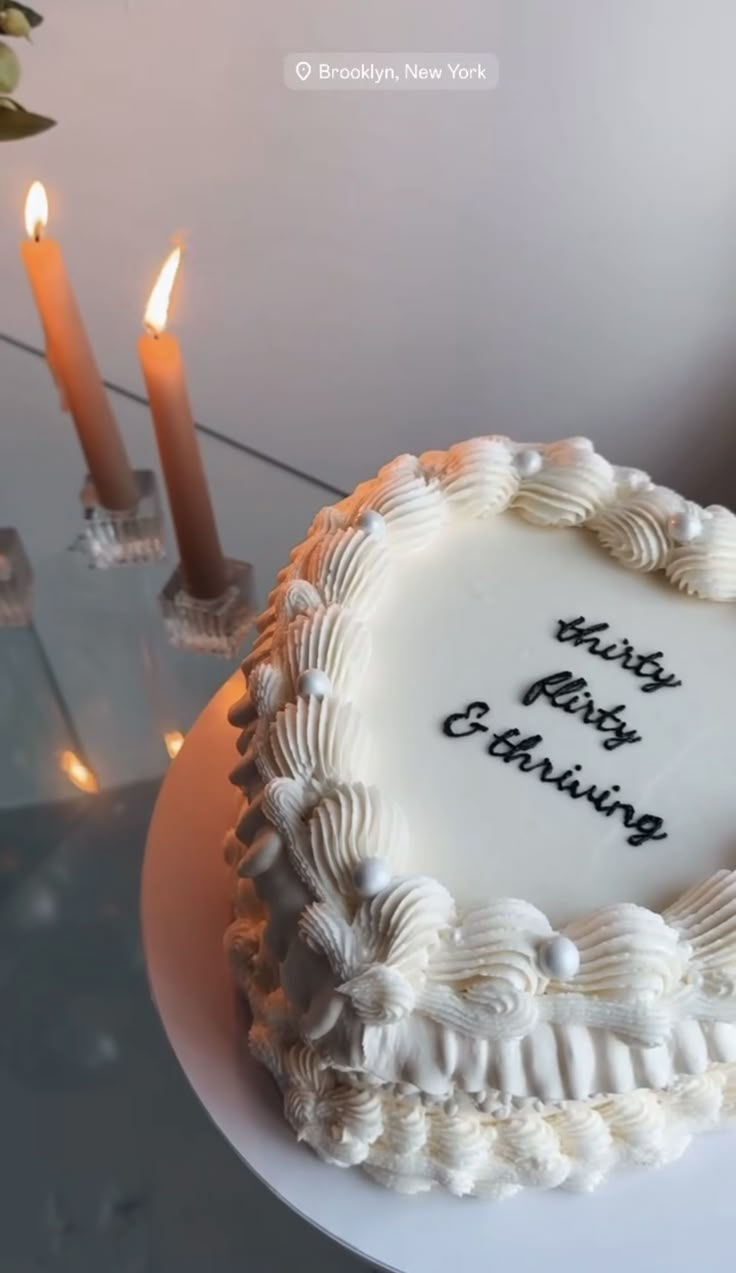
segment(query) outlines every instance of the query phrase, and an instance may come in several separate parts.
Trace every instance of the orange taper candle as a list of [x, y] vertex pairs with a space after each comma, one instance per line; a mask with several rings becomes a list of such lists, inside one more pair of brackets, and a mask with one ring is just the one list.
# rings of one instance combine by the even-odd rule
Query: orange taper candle
[[181, 566], [191, 596], [204, 599], [220, 596], [227, 586], [226, 567], [194, 426], [181, 351], [178, 341], [165, 330], [171, 293], [181, 259], [181, 250], [177, 247], [167, 258], [147, 305], [144, 318], [145, 333], [140, 339], [138, 349], [149, 400], [179, 551]]
[[59, 242], [43, 236], [48, 217], [48, 204], [44, 187], [37, 181], [29, 191], [25, 216], [28, 238], [22, 245], [22, 256], [45, 332], [47, 360], [60, 392], [64, 409], [72, 415], [99, 502], [104, 508], [120, 511], [133, 508], [138, 501], [139, 491], [97, 365], [69, 278]]

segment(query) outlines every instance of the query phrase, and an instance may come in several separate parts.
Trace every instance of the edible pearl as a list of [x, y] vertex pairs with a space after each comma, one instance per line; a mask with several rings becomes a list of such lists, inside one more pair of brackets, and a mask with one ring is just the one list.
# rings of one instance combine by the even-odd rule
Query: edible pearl
[[669, 530], [674, 541], [680, 543], [690, 543], [699, 537], [703, 529], [703, 525], [700, 515], [693, 509], [688, 509], [680, 513], [674, 514], [669, 520]]
[[365, 899], [371, 899], [387, 887], [391, 879], [391, 872], [389, 866], [383, 859], [375, 858], [366, 858], [357, 865], [353, 872], [353, 883], [355, 890], [359, 896]]
[[558, 934], [548, 940], [542, 945], [539, 955], [539, 961], [543, 971], [552, 979], [556, 981], [566, 981], [572, 979], [580, 969], [580, 953], [574, 942], [563, 935]]
[[367, 509], [362, 512], [357, 521], [358, 528], [375, 538], [383, 538], [386, 534], [386, 525], [385, 520], [381, 514], [373, 509]]
[[329, 678], [322, 669], [308, 669], [301, 673], [298, 679], [297, 690], [299, 695], [303, 697], [313, 697], [321, 699], [327, 696], [331, 691], [331, 683]]
[[533, 449], [529, 449], [517, 453], [513, 461], [514, 468], [520, 477], [524, 478], [533, 476], [539, 472], [543, 466], [543, 460], [541, 454], [537, 451]]

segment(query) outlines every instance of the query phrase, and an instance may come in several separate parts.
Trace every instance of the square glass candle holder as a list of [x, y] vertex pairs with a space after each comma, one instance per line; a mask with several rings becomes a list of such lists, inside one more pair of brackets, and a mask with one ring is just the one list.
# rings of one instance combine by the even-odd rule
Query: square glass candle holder
[[211, 599], [194, 598], [188, 591], [181, 565], [177, 567], [160, 594], [160, 602], [168, 637], [173, 646], [196, 652], [214, 654], [230, 658], [236, 654], [255, 618], [252, 568], [250, 564], [231, 559], [225, 559], [227, 585], [221, 596]]
[[93, 568], [105, 569], [115, 566], [145, 564], [157, 561], [165, 556], [161, 510], [155, 474], [147, 470], [136, 470], [135, 475], [140, 493], [138, 503], [129, 510], [109, 510], [99, 502], [93, 481], [88, 474], [80, 495], [83, 508], [85, 526], [81, 539]]
[[9, 528], [0, 528], [0, 627], [21, 627], [30, 625], [32, 616], [32, 588], [33, 578], [31, 566], [26, 555], [19, 535], [16, 530]]

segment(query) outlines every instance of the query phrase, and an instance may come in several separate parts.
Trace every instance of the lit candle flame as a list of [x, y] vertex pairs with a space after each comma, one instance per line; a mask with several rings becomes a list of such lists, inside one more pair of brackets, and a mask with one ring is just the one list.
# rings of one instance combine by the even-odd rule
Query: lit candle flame
[[63, 773], [76, 788], [89, 794], [99, 791], [99, 785], [95, 775], [73, 751], [65, 749], [60, 758], [60, 767]]
[[28, 237], [32, 239], [39, 239], [48, 222], [49, 214], [49, 208], [47, 195], [44, 185], [39, 181], [33, 181], [28, 193], [25, 206], [25, 226]]
[[173, 287], [176, 280], [181, 260], [182, 252], [180, 247], [176, 247], [171, 252], [164, 263], [150, 296], [144, 314], [144, 325], [148, 332], [156, 336], [160, 335], [166, 328], [169, 306]]
[[179, 730], [168, 732], [164, 734], [164, 741], [167, 752], [170, 758], [173, 759], [177, 756], [184, 742], [184, 736]]

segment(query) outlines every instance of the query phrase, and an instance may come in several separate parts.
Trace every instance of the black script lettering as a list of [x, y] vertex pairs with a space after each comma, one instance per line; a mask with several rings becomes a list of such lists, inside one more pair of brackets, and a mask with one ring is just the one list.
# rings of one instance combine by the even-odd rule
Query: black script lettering
[[633, 846], [637, 847], [651, 840], [661, 840], [667, 838], [667, 832], [660, 832], [663, 825], [662, 818], [649, 814], [643, 814], [632, 824], [637, 830], [637, 834], [628, 837], [628, 842]]
[[585, 678], [577, 677], [570, 671], [559, 671], [541, 678], [532, 685], [522, 697], [522, 703], [527, 707], [543, 696], [552, 707], [561, 710], [566, 714], [578, 716], [581, 722], [603, 733], [612, 734], [602, 745], [607, 751], [613, 751], [624, 744], [642, 742], [642, 737], [633, 729], [628, 728], [626, 722], [621, 719], [621, 713], [626, 710], [624, 704], [619, 704], [612, 708], [605, 709], [598, 707], [587, 687], [588, 683]]
[[[465, 711], [447, 716], [443, 722], [442, 729], [445, 735], [452, 738], [465, 737], [478, 732], [488, 732], [488, 727], [480, 722], [491, 710], [488, 704], [480, 701], [476, 701], [469, 704]], [[462, 728], [463, 722], [468, 728]]]
[[[601, 790], [596, 783], [587, 783], [582, 774], [582, 766], [578, 763], [558, 772], [553, 761], [548, 756], [538, 757], [534, 753], [544, 740], [541, 734], [523, 736], [519, 729], [513, 727], [493, 733], [486, 749], [488, 755], [502, 760], [504, 764], [516, 764], [520, 772], [534, 774], [542, 784], [554, 787], [561, 793], [575, 800], [587, 801], [598, 814], [607, 817], [618, 814], [625, 828], [631, 832], [626, 841], [636, 848], [649, 841], [662, 840], [668, 837], [662, 818], [649, 813], [639, 814], [631, 803], [616, 798], [621, 789], [617, 783]], [[463, 711], [446, 716], [442, 724], [443, 733], [449, 738], [462, 738], [478, 732], [489, 733], [489, 727], [481, 722], [490, 712], [489, 704], [476, 700]]]
[[666, 672], [662, 665], [663, 651], [658, 650], [648, 654], [638, 654], [627, 638], [606, 644], [601, 640], [601, 634], [609, 632], [610, 625], [604, 622], [587, 625], [584, 615], [572, 620], [558, 620], [556, 639], [562, 643], [570, 643], [575, 647], [583, 647], [591, 654], [610, 662], [618, 661], [624, 669], [646, 682], [641, 688], [643, 693], [653, 693], [660, 689], [680, 687], [683, 682], [673, 674]]

